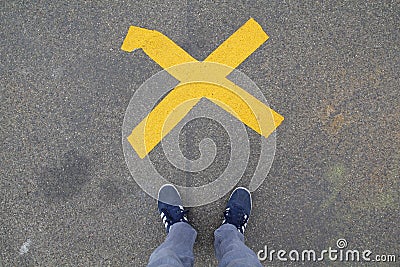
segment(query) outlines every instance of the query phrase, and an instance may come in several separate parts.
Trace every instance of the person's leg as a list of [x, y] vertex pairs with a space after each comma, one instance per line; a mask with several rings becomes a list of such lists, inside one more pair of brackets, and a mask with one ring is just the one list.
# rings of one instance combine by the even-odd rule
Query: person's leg
[[216, 256], [219, 262], [219, 267], [248, 266], [254, 267], [257, 266], [262, 266], [256, 254], [249, 248], [244, 244], [244, 235], [240, 233], [234, 225], [230, 224], [222, 224], [214, 233], [215, 239], [214, 243]]
[[173, 266], [180, 267], [193, 266], [194, 258], [193, 251], [193, 247], [197, 234], [195, 230], [188, 223], [184, 222], [180, 222], [171, 226], [169, 232], [165, 241], [151, 254], [148, 266]]
[[174, 186], [170, 185], [165, 185], [159, 190], [158, 201], [158, 208], [162, 219], [166, 229], [167, 235], [166, 239], [151, 255], [147, 266], [152, 267], [168, 266], [181, 267], [193, 266], [194, 261], [193, 248], [197, 233], [193, 227], [189, 224], [185, 215], [185, 211], [182, 206], [182, 202], [178, 192]]
[[244, 233], [251, 211], [251, 196], [249, 191], [244, 188], [237, 188], [232, 194], [228, 202], [224, 215], [225, 218], [223, 223], [214, 233], [215, 239], [214, 243], [216, 256], [219, 262], [219, 267], [228, 267], [249, 266], [253, 267], [258, 266], [262, 266], [256, 254], [244, 244]]

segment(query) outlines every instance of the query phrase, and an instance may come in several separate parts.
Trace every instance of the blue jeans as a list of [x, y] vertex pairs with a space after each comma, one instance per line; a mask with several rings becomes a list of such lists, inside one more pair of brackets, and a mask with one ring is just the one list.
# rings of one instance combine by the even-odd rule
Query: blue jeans
[[[197, 233], [194, 228], [187, 223], [182, 222], [172, 225], [165, 241], [151, 254], [148, 267], [184, 267], [193, 266], [194, 262], [193, 246], [197, 235]], [[235, 226], [228, 224], [224, 224], [217, 229], [214, 233], [215, 238], [214, 245], [216, 258], [219, 260], [219, 267], [241, 267], [250, 266], [248, 267], [262, 266], [255, 253], [244, 244], [244, 236], [237, 230]]]

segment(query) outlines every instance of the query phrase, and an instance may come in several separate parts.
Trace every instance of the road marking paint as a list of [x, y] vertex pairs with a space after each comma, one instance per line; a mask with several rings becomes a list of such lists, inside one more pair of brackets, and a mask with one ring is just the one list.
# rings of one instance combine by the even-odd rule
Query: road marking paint
[[268, 36], [254, 19], [250, 19], [215, 50], [202, 62], [196, 60], [166, 36], [156, 31], [131, 26], [121, 48], [125, 51], [130, 52], [141, 48], [151, 58], [181, 82], [132, 130], [132, 134], [128, 136], [128, 140], [139, 156], [143, 158], [174, 128], [201, 99], [205, 97], [225, 110], [266, 138], [280, 125], [284, 118], [243, 89], [226, 78], [228, 74], [249, 56], [268, 39]]

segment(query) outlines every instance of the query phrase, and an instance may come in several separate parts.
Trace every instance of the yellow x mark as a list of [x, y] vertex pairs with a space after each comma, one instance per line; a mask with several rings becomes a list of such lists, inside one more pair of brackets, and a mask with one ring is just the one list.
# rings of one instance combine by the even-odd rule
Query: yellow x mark
[[204, 96], [240, 120], [245, 124], [266, 138], [280, 125], [284, 118], [279, 114], [225, 77], [230, 73], [268, 39], [268, 36], [254, 19], [250, 19], [216, 49], [202, 62], [196, 60], [166, 36], [156, 31], [133, 26], [130, 27], [121, 48], [123, 51], [131, 52], [136, 49], [142, 49], [151, 58], [180, 82], [133, 130], [128, 140], [140, 158], [144, 158], [188, 113]]

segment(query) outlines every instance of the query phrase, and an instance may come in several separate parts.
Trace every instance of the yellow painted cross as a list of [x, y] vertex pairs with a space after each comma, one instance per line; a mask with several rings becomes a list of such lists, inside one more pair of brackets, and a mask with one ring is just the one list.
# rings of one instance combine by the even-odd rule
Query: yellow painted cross
[[131, 52], [136, 49], [142, 49], [151, 58], [180, 82], [133, 130], [129, 136], [128, 140], [140, 158], [144, 158], [188, 113], [200, 100], [205, 97], [231, 114], [248, 126], [266, 138], [280, 125], [284, 118], [276, 112], [225, 77], [230, 73], [268, 39], [268, 36], [254, 19], [250, 19], [216, 49], [202, 62], [196, 60], [166, 36], [156, 31], [133, 26], [130, 27], [121, 48], [123, 51]]

